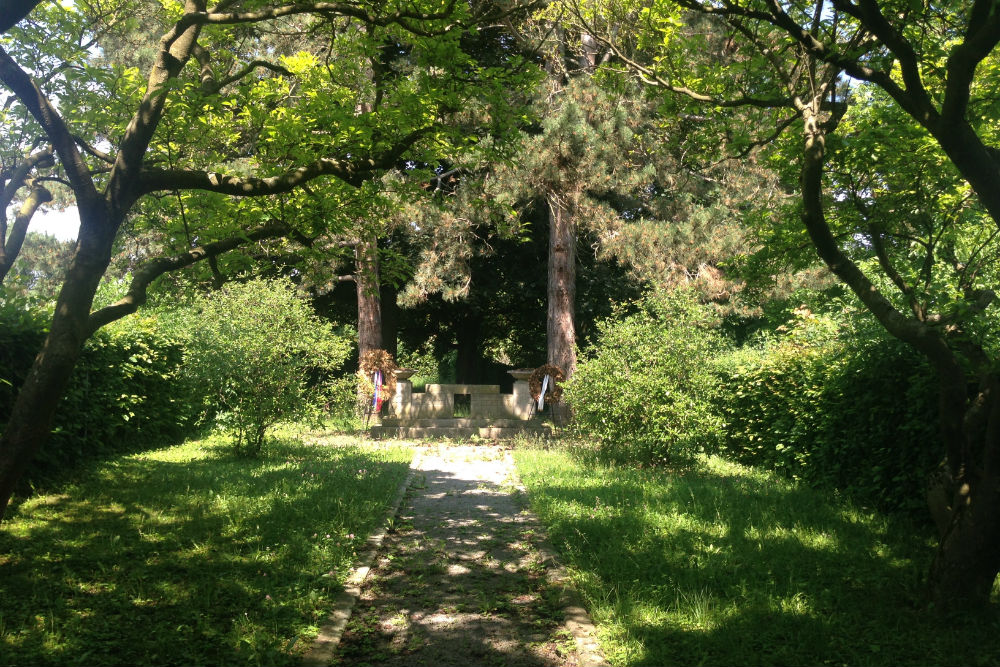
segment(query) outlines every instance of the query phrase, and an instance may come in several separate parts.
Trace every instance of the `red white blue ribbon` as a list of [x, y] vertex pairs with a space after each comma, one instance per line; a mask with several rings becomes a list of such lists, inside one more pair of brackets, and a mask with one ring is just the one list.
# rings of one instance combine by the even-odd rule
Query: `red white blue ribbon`
[[373, 374], [374, 393], [373, 400], [373, 407], [375, 414], [380, 411], [384, 398], [382, 390], [383, 382], [383, 375], [380, 370], [376, 370]]
[[546, 374], [543, 379], [538, 399], [538, 410], [540, 411], [544, 410], [544, 397], [551, 379], [549, 374]]

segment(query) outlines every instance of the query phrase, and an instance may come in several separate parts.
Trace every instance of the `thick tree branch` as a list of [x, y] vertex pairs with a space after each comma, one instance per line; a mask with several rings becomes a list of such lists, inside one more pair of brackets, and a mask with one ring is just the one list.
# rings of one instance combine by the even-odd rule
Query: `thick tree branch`
[[[185, 25], [184, 17], [160, 39], [160, 49], [149, 75], [146, 92], [125, 131], [106, 191], [108, 200], [115, 210], [111, 211], [111, 219], [121, 219], [138, 197], [133, 186], [140, 173], [146, 152], [162, 117], [167, 95], [166, 83], [177, 76], [190, 57], [200, 31], [200, 25]], [[204, 8], [204, 0], [187, 0], [185, 9]]]
[[272, 223], [250, 232], [244, 236], [234, 237], [210, 243], [169, 258], [156, 258], [145, 263], [134, 272], [131, 284], [126, 295], [115, 303], [91, 313], [88, 322], [88, 336], [107, 324], [134, 312], [145, 303], [148, 286], [157, 278], [166, 273], [181, 269], [203, 260], [215, 257], [240, 246], [265, 239], [289, 235], [290, 229], [285, 223]]
[[29, 14], [42, 0], [0, 0], [0, 34], [4, 33], [14, 26]]
[[0, 212], [4, 212], [13, 200], [18, 190], [27, 184], [34, 169], [52, 167], [54, 163], [51, 146], [28, 156], [5, 178], [7, 182], [3, 187], [2, 194], [0, 194]]
[[11, 227], [9, 236], [6, 235], [6, 219], [3, 220], [3, 227], [0, 231], [0, 284], [2, 284], [13, 265], [21, 250], [31, 218], [42, 204], [52, 200], [52, 194], [44, 187], [35, 185], [23, 203]]
[[1000, 9], [992, 2], [978, 0], [970, 13], [969, 24], [965, 40], [954, 48], [947, 61], [947, 74], [944, 101], [942, 105], [942, 116], [945, 124], [965, 116], [970, 96], [970, 91], [976, 68], [1000, 42]]
[[344, 160], [323, 158], [276, 176], [263, 178], [230, 176], [218, 173], [184, 170], [144, 169], [139, 178], [138, 188], [140, 195], [165, 190], [204, 190], [236, 196], [255, 197], [285, 193], [303, 185], [316, 178], [323, 176], [332, 176], [356, 186], [370, 173], [389, 169], [397, 165], [400, 158], [418, 139], [429, 132], [433, 128], [422, 128], [412, 132], [387, 151], [375, 157]]
[[0, 79], [17, 97], [42, 127], [60, 160], [81, 206], [92, 205], [99, 197], [85, 162], [77, 149], [76, 144], [65, 122], [33, 80], [9, 55], [4, 49], [0, 46]]
[[203, 11], [186, 13], [177, 24], [178, 29], [183, 30], [193, 25], [255, 23], [300, 14], [322, 14], [351, 17], [372, 25], [383, 26], [398, 24], [407, 21], [424, 21], [445, 20], [454, 14], [457, 0], [449, 0], [448, 4], [442, 11], [430, 13], [399, 10], [383, 15], [372, 14], [359, 5], [350, 3], [317, 2], [285, 5], [246, 12], [213, 12]]

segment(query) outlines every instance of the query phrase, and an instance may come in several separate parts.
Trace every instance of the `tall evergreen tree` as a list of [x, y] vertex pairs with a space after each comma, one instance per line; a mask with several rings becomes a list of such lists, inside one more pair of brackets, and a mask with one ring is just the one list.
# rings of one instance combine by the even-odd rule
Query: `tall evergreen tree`
[[[280, 213], [287, 200], [317, 195], [333, 208], [408, 159], [425, 165], [436, 162], [441, 149], [475, 145], [478, 137], [455, 118], [469, 118], [469, 108], [493, 119], [497, 136], [502, 136], [508, 89], [519, 84], [500, 69], [482, 67], [461, 48], [461, 34], [482, 19], [471, 7], [458, 3], [292, 3], [227, 2], [211, 7], [201, 0], [170, 3], [118, 0], [110, 5], [27, 3], [32, 14], [9, 26], [0, 55], [0, 79], [7, 93], [4, 107], [27, 112], [40, 144], [52, 144], [61, 179], [71, 191], [81, 218], [80, 230], [46, 341], [18, 395], [0, 441], [0, 513], [29, 459], [46, 441], [61, 394], [89, 335], [105, 324], [133, 312], [144, 302], [148, 285], [161, 275], [264, 239], [304, 234], [308, 237], [345, 225], [343, 215], [298, 229]], [[179, 254], [152, 258], [134, 272], [128, 294], [116, 303], [94, 311], [94, 296], [130, 216], [141, 206], [192, 192], [204, 193], [198, 204], [215, 213], [203, 219], [212, 222]], [[136, 66], [104, 59], [100, 48], [130, 23], [139, 8], [150, 13], [164, 30], [142, 74]], [[384, 95], [377, 111], [363, 111], [372, 85], [365, 66], [386, 40], [408, 42], [420, 63]], [[326, 35], [327, 50], [319, 54], [298, 48], [299, 19]], [[258, 28], [289, 26], [285, 47], [261, 43]]]

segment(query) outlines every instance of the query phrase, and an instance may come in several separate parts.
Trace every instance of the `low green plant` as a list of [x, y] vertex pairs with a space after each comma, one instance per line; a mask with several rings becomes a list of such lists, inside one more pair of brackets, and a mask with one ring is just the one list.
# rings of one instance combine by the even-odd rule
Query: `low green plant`
[[268, 429], [279, 421], [318, 418], [327, 401], [327, 395], [318, 385], [318, 380], [338, 369], [350, 354], [351, 342], [347, 333], [337, 334], [331, 324], [318, 318], [289, 280], [252, 279], [228, 284], [213, 292], [195, 295], [192, 302], [172, 315], [173, 325], [187, 337], [188, 357], [185, 364], [185, 377], [191, 385], [206, 390], [216, 409], [217, 421], [232, 432], [235, 450], [245, 454], [255, 455], [260, 453]]
[[908, 347], [847, 314], [828, 315], [797, 307], [791, 320], [776, 335], [718, 358], [712, 363], [722, 389], [714, 395], [717, 410], [727, 423], [717, 451], [735, 460], [772, 469], [817, 487], [841, 489], [859, 500], [887, 509], [926, 512], [925, 495], [929, 476], [941, 458], [934, 378], [925, 361]]
[[515, 449], [514, 456], [532, 508], [544, 525], [595, 621], [603, 651], [613, 665], [995, 665], [995, 638], [1000, 629], [1000, 615], [994, 607], [943, 627], [940, 615], [923, 605], [923, 575], [934, 538], [928, 525], [915, 525], [900, 515], [889, 517], [766, 470], [732, 463], [717, 456], [700, 456], [696, 465], [680, 469], [627, 467], [582, 461], [565, 449]]
[[709, 360], [725, 346], [710, 310], [698, 304], [693, 294], [682, 290], [649, 295], [639, 306], [638, 312], [600, 322], [595, 343], [580, 359], [576, 372], [568, 383], [565, 400], [572, 408], [577, 433], [597, 440], [602, 456], [610, 460], [657, 464], [690, 457], [717, 438], [722, 426], [711, 401], [716, 379], [711, 372]]
[[412, 451], [400, 446], [369, 447], [345, 436], [306, 445], [286, 432], [270, 443], [265, 457], [253, 460], [234, 456], [225, 439], [218, 436], [103, 462], [73, 483], [18, 503], [0, 528], [0, 662], [16, 665], [297, 665], [326, 618], [367, 535], [379, 524], [407, 473]]
[[364, 421], [361, 416], [365, 410], [359, 405], [358, 376], [352, 372], [332, 379], [326, 384], [326, 415], [324, 419], [324, 425], [335, 430], [346, 432], [352, 432], [363, 428]]

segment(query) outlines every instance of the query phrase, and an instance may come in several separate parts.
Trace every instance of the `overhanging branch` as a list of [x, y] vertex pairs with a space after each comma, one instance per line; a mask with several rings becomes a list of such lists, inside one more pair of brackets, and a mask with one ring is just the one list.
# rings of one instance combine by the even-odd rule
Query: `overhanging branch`
[[0, 0], [0, 33], [4, 33], [13, 27], [30, 13], [42, 0]]
[[431, 131], [430, 126], [415, 130], [404, 137], [391, 148], [375, 156], [345, 160], [330, 158], [321, 158], [307, 165], [292, 169], [273, 177], [239, 177], [219, 173], [189, 170], [145, 169], [139, 177], [138, 191], [143, 194], [166, 190], [202, 190], [242, 197], [256, 197], [286, 193], [322, 176], [332, 176], [357, 187], [368, 174], [393, 168], [405, 152], [424, 135]]
[[91, 313], [88, 320], [88, 337], [105, 325], [135, 312], [146, 300], [148, 286], [157, 278], [166, 273], [181, 269], [203, 260], [210, 259], [243, 245], [269, 238], [276, 238], [288, 235], [291, 230], [285, 223], [271, 223], [250, 232], [243, 236], [233, 237], [210, 243], [190, 250], [175, 256], [152, 259], [145, 263], [135, 272], [127, 294], [115, 303]]

